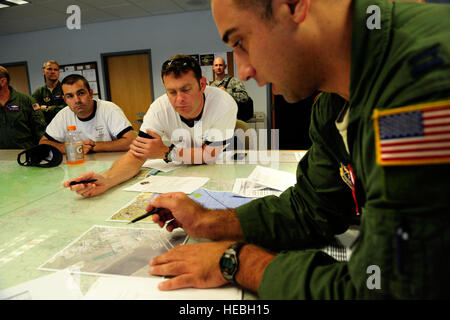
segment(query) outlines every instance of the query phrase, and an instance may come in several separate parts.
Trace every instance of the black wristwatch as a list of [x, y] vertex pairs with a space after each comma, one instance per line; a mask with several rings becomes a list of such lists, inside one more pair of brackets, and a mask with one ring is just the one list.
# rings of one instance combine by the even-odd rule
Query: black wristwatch
[[166, 163], [171, 162], [175, 160], [176, 152], [174, 149], [175, 145], [173, 144], [168, 148], [170, 149], [166, 152], [164, 160]]
[[246, 243], [242, 242], [238, 242], [233, 244], [225, 250], [221, 258], [219, 263], [222, 274], [225, 279], [233, 283], [236, 283], [235, 278], [237, 272], [239, 268], [239, 260], [238, 256], [241, 249]]

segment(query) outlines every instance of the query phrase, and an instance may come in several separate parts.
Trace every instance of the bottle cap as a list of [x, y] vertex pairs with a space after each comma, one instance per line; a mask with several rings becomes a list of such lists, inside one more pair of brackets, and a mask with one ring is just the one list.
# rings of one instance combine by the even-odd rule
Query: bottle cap
[[76, 130], [76, 126], [74, 125], [70, 125], [72, 126], [67, 126], [67, 130]]

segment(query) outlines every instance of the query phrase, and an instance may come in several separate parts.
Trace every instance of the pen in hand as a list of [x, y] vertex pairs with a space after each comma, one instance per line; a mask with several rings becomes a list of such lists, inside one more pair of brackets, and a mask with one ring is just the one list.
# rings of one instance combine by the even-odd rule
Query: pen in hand
[[87, 180], [75, 181], [71, 181], [69, 185], [71, 186], [79, 184], [90, 183], [97, 181], [97, 179], [90, 179], [92, 180]]
[[147, 217], [157, 213], [164, 209], [162, 208], [153, 208], [153, 209], [145, 214], [138, 217], [129, 222], [129, 223], [127, 224], [134, 223], [143, 219]]

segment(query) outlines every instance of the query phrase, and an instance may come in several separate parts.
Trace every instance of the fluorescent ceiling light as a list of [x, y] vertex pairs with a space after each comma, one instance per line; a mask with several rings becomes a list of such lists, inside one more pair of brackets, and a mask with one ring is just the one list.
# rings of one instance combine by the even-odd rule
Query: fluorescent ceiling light
[[8, 2], [14, 3], [18, 5], [22, 5], [30, 3], [28, 1], [20, 0], [5, 0]]
[[9, 5], [1, 4], [0, 2], [0, 8], [5, 8], [9, 7]]

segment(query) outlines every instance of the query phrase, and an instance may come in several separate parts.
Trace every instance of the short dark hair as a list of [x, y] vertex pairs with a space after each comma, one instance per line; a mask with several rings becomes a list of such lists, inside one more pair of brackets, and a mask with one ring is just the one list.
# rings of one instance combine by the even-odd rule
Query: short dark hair
[[[239, 8], [244, 9], [246, 9], [258, 12], [263, 19], [266, 20], [272, 20], [273, 16], [272, 5], [272, 0], [233, 0], [234, 4]], [[211, 5], [214, 0], [210, 0]]]
[[88, 82], [82, 75], [76, 74], [71, 74], [67, 76], [62, 80], [61, 85], [67, 84], [68, 85], [72, 85], [78, 81], [80, 81], [81, 80], [88, 91], [90, 91], [90, 87]]
[[189, 55], [184, 55], [180, 54], [172, 57], [163, 63], [161, 71], [161, 78], [163, 79], [167, 74], [174, 73], [175, 77], [179, 77], [182, 73], [184, 74], [190, 71], [193, 71], [196, 79], [200, 82], [202, 76], [202, 72], [199, 64], [197, 60]]
[[259, 13], [261, 17], [265, 20], [271, 20], [273, 17], [272, 4], [272, 0], [234, 0], [235, 5], [239, 8], [246, 9], [250, 9]]

